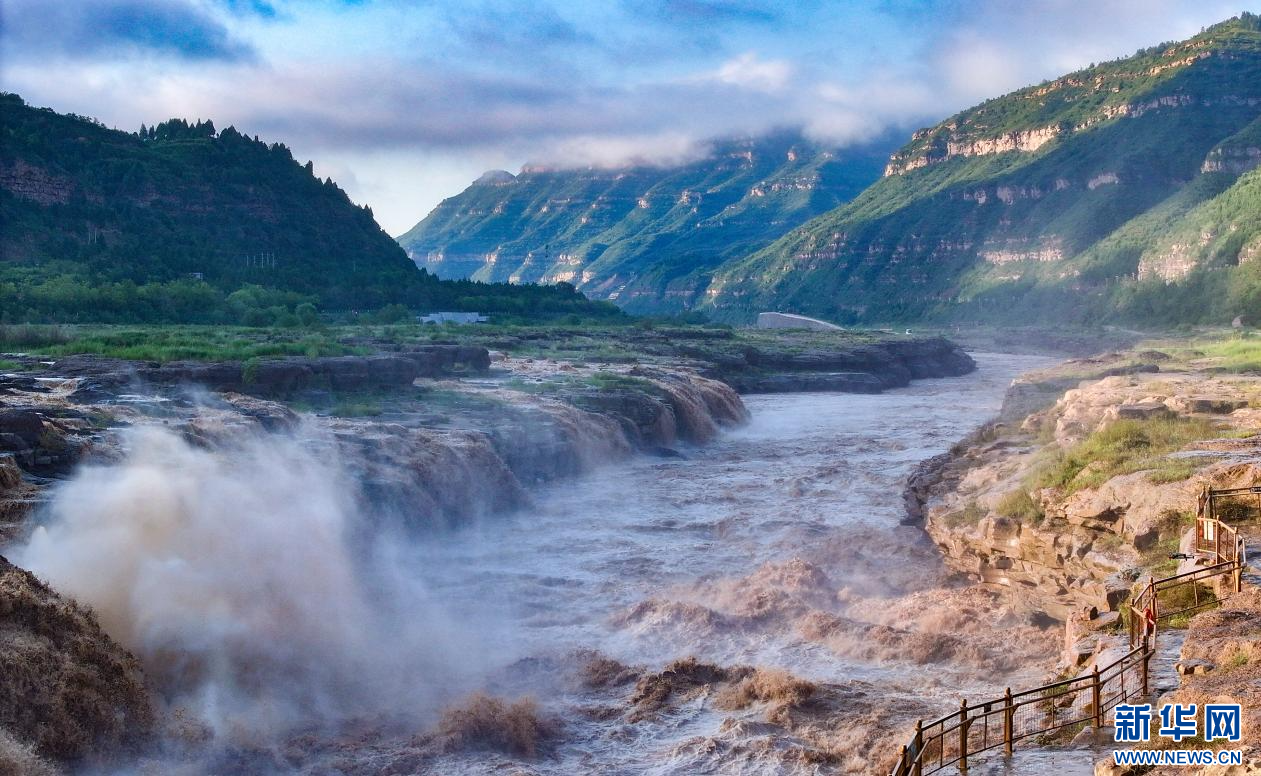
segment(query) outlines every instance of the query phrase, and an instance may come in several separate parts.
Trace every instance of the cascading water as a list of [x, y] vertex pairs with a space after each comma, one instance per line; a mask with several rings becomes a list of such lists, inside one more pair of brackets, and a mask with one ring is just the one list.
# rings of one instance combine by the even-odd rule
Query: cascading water
[[448, 660], [448, 655], [478, 655], [476, 629], [455, 626], [448, 609], [429, 599], [418, 575], [398, 562], [398, 540], [382, 525], [382, 533], [366, 539], [355, 531], [359, 513], [351, 484], [325, 446], [277, 435], [246, 435], [222, 451], [199, 449], [166, 430], [142, 429], [129, 434], [125, 458], [116, 465], [87, 467], [55, 493], [45, 522], [14, 555], [14, 561], [51, 582], [58, 591], [92, 607], [105, 631], [141, 658], [151, 683], [171, 708], [184, 707], [195, 720], [226, 736], [242, 731], [264, 738], [289, 732], [293, 727], [386, 712], [402, 719], [421, 720], [454, 689], [463, 689], [490, 664]]
[[[860, 773], [873, 769], [862, 753], [905, 700], [993, 686], [1048, 655], [1048, 636], [1025, 622], [1010, 599], [952, 583], [919, 530], [902, 526], [901, 482], [916, 462], [937, 453], [995, 412], [1010, 378], [1042, 360], [992, 355], [975, 375], [924, 382], [882, 395], [804, 394], [751, 396], [752, 423], [676, 460], [638, 458], [543, 486], [527, 508], [446, 531], [396, 530], [409, 516], [371, 514], [327, 440], [278, 435], [251, 436], [222, 450], [198, 449], [168, 432], [136, 431], [122, 462], [85, 470], [57, 491], [42, 526], [14, 559], [97, 611], [106, 630], [139, 655], [168, 710], [180, 708], [215, 734], [209, 746], [153, 756], [196, 758], [223, 746], [286, 751], [272, 770], [370, 772], [414, 761], [435, 772], [490, 772], [502, 768], [511, 755], [450, 746], [414, 733], [433, 729], [443, 706], [480, 687], [505, 697], [534, 696], [551, 725], [552, 740], [528, 766], [537, 772], [814, 772], [802, 747], [831, 752], [833, 770]], [[806, 744], [704, 698], [664, 699], [655, 713], [630, 713], [630, 687], [616, 681], [580, 682], [578, 674], [596, 658], [638, 676], [689, 654], [718, 666], [759, 665], [836, 687], [856, 717], [798, 730]], [[764, 684], [794, 686], [773, 672], [746, 680]]]

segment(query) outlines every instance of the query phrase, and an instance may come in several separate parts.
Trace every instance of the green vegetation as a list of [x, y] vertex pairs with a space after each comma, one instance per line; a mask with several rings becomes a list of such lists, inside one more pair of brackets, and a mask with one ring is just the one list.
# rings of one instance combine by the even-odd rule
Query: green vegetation
[[[334, 331], [314, 332], [285, 329], [191, 326], [129, 326], [0, 327], [0, 349], [58, 356], [77, 354], [91, 354], [142, 361], [205, 360], [247, 360], [255, 358], [294, 355], [311, 357], [369, 353], [372, 349], [349, 344]], [[47, 339], [32, 337], [31, 332], [48, 331]], [[17, 332], [19, 336], [10, 338], [10, 332]]]
[[1261, 339], [1249, 337], [1223, 340], [1196, 345], [1204, 358], [1213, 360], [1212, 369], [1232, 373], [1261, 373]]
[[384, 411], [382, 403], [374, 401], [343, 401], [334, 405], [329, 414], [338, 417], [376, 417], [382, 415]]
[[[826, 345], [828, 338], [802, 332], [756, 332], [709, 326], [661, 327], [648, 331], [625, 324], [621, 318], [612, 323], [519, 325], [507, 323], [468, 325], [333, 323], [311, 327], [265, 326], [259, 327], [161, 324], [149, 325], [77, 324], [53, 325], [30, 324], [0, 325], [0, 352], [19, 352], [57, 356], [85, 354], [159, 362], [183, 359], [206, 360], [242, 360], [286, 355], [315, 356], [363, 354], [405, 346], [447, 343], [481, 346], [522, 356], [572, 360], [589, 363], [624, 363], [678, 356], [700, 346], [721, 353], [738, 353], [751, 346], [779, 350], [799, 340]], [[869, 341], [873, 334], [843, 333], [832, 336], [830, 345], [838, 347]], [[610, 374], [592, 380], [633, 381], [640, 378]]]
[[[848, 323], [921, 319], [1020, 322], [1224, 323], [1261, 307], [1261, 227], [1254, 215], [1261, 206], [1261, 171], [1248, 172], [1261, 145], [1261, 18], [1246, 13], [1180, 43], [1165, 44], [982, 103], [920, 133], [893, 158], [907, 170], [879, 180], [851, 202], [800, 227], [758, 253], [716, 268], [702, 308], [728, 318], [746, 317], [761, 309], [784, 308]], [[963, 154], [964, 150], [1024, 143], [1025, 150]]]
[[0, 166], [21, 172], [0, 184], [0, 322], [174, 322], [279, 326], [311, 325], [318, 310], [345, 316], [375, 310], [373, 321], [397, 320], [413, 311], [467, 310], [528, 319], [574, 316], [579, 320], [613, 320], [622, 315], [611, 304], [590, 302], [569, 285], [527, 286], [440, 281], [417, 268], [375, 221], [369, 208], [356, 206], [332, 180], [315, 177], [311, 163], [300, 164], [282, 143], [267, 144], [229, 127], [219, 132], [211, 122], [168, 121], [133, 134], [109, 129], [94, 120], [27, 106], [17, 95], [0, 93]]
[[58, 326], [27, 325], [6, 325], [0, 324], [0, 345], [8, 349], [18, 350], [44, 347], [64, 343], [68, 341], [70, 337], [64, 329]]
[[[1186, 628], [1191, 618], [1219, 600], [1209, 585], [1194, 583], [1175, 585], [1157, 592], [1158, 608], [1160, 612], [1179, 612], [1161, 623], [1171, 628]], [[1185, 609], [1191, 609], [1191, 611], [1180, 612]]]
[[1161, 578], [1174, 575], [1178, 567], [1179, 561], [1169, 556], [1178, 552], [1182, 535], [1194, 520], [1194, 514], [1188, 511], [1182, 512], [1170, 510], [1160, 515], [1158, 539], [1141, 552], [1141, 564], [1146, 570], [1143, 580], [1149, 575], [1154, 578]]
[[1219, 437], [1223, 432], [1211, 422], [1200, 419], [1174, 418], [1173, 419], [1119, 420], [1105, 426], [1068, 450], [1059, 452], [1036, 469], [1032, 477], [1033, 487], [1057, 487], [1069, 494], [1085, 488], [1097, 487], [1115, 476], [1150, 469], [1155, 470], [1157, 477], [1167, 477], [1177, 470], [1170, 466], [1165, 456], [1192, 442]]
[[1040, 506], [1033, 500], [1028, 491], [1022, 488], [1010, 492], [1001, 498], [996, 507], [996, 511], [1001, 515], [1036, 525], [1042, 522], [1044, 514]]
[[1147, 475], [1148, 480], [1154, 484], [1164, 484], [1186, 480], [1202, 467], [1203, 463], [1192, 458], [1186, 458], [1178, 459], [1166, 458], [1157, 462]]
[[760, 249], [790, 229], [849, 200], [877, 179], [896, 142], [892, 137], [841, 149], [824, 147], [791, 131], [718, 143], [708, 158], [672, 167], [645, 165], [628, 169], [528, 170], [518, 175], [491, 172], [442, 204], [399, 240], [413, 257], [443, 277], [535, 281], [565, 273], [582, 273], [584, 286], [602, 294], [617, 290], [619, 303], [636, 312], [675, 310], [693, 302], [705, 283], [707, 270]]
[[945, 515], [943, 519], [947, 526], [953, 529], [965, 526], [975, 526], [987, 515], [987, 511], [974, 500], [967, 502], [963, 509]]

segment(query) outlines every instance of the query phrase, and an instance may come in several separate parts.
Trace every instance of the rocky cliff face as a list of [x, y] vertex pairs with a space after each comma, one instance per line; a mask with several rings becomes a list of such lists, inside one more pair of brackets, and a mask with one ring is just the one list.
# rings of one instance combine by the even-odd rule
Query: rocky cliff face
[[1254, 164], [1261, 102], [1261, 22], [1247, 13], [1182, 42], [1148, 50], [987, 101], [917, 133], [890, 160], [881, 179], [848, 204], [799, 227], [759, 253], [717, 267], [697, 300], [701, 309], [737, 320], [776, 307], [845, 323], [918, 318], [999, 320], [1010, 322], [1116, 319], [1227, 322], [1248, 306], [1240, 301], [1212, 304], [1208, 289], [1253, 287], [1251, 272], [1237, 267], [1255, 230], [1245, 213], [1260, 201], [1248, 180]]
[[963, 375], [976, 370], [975, 361], [956, 345], [942, 337], [885, 341], [846, 347], [821, 347], [792, 352], [767, 351], [747, 347], [743, 352], [717, 357], [698, 347], [690, 352], [714, 363], [707, 372], [721, 379], [743, 393], [765, 393], [803, 391], [838, 391], [860, 393], [877, 393], [885, 389], [907, 385], [914, 379]]
[[[1261, 482], [1261, 468], [1256, 465], [1261, 417], [1251, 404], [1261, 393], [1261, 383], [1254, 377], [1211, 377], [1173, 365], [1158, 367], [1126, 354], [1069, 362], [1066, 366], [1031, 375], [1014, 385], [1001, 418], [959, 443], [950, 452], [925, 463], [908, 484], [909, 520], [922, 523], [955, 570], [998, 586], [1023, 587], [1057, 618], [1066, 619], [1083, 607], [1115, 612], [1127, 599], [1140, 567], [1160, 560], [1160, 553], [1175, 551], [1203, 484], [1227, 487]], [[1118, 460], [1107, 445], [1109, 428], [1124, 437], [1117, 444], [1136, 454]], [[1076, 456], [1080, 459], [1070, 480], [1046, 474], [1064, 470]], [[1079, 382], [1047, 407], [1046, 400], [1067, 382]], [[1171, 428], [1185, 431], [1169, 444], [1156, 441]], [[1129, 373], [1099, 378], [1109, 372]]]
[[498, 171], [484, 175], [461, 194], [447, 200], [398, 240], [417, 264], [444, 278], [469, 278], [492, 281], [572, 283], [593, 297], [606, 298], [632, 310], [677, 310], [691, 306], [709, 268], [762, 247], [799, 224], [845, 202], [878, 177], [880, 165], [894, 143], [891, 139], [845, 148], [824, 147], [796, 133], [777, 133], [761, 138], [718, 141], [702, 159], [673, 167], [644, 166], [615, 169], [568, 170], [528, 167], [518, 175]]

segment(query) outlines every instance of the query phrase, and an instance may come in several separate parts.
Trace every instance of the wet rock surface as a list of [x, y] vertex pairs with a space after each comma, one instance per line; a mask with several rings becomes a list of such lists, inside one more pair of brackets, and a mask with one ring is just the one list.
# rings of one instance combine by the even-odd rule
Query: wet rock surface
[[833, 391], [863, 393], [876, 393], [889, 388], [904, 386], [914, 379], [963, 375], [975, 370], [976, 364], [962, 349], [942, 337], [903, 341], [892, 341], [832, 349], [812, 349], [801, 352], [772, 352], [750, 347], [737, 354], [726, 353], [716, 354], [701, 348], [694, 348], [687, 353], [713, 365], [706, 372], [728, 383], [742, 393], [777, 393], [799, 391]]
[[154, 714], [139, 663], [102, 631], [91, 612], [60, 596], [29, 573], [0, 558], [0, 663], [3, 667], [3, 679], [0, 683], [0, 732], [33, 746], [37, 755], [59, 761], [80, 761], [90, 756], [100, 761], [124, 748], [140, 746], [154, 726]]

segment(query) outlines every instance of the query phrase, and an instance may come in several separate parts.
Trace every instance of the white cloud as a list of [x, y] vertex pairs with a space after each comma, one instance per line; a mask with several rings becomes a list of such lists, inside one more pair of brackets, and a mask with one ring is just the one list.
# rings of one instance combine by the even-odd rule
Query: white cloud
[[783, 90], [787, 85], [794, 72], [794, 65], [784, 60], [763, 60], [754, 52], [747, 52], [725, 62], [708, 77], [719, 82], [743, 88], [771, 93]]

